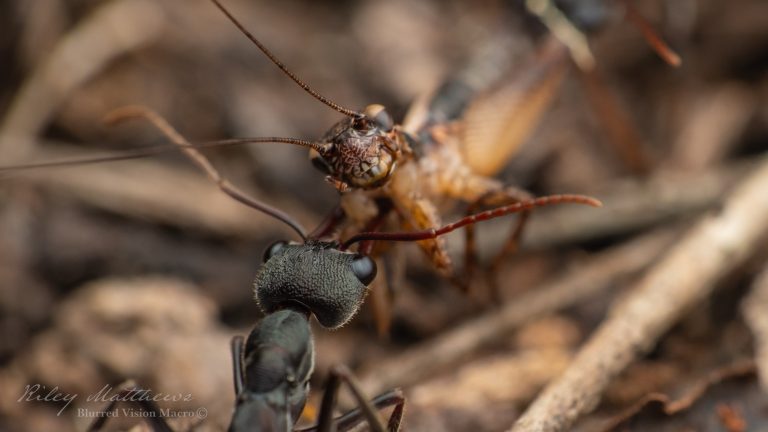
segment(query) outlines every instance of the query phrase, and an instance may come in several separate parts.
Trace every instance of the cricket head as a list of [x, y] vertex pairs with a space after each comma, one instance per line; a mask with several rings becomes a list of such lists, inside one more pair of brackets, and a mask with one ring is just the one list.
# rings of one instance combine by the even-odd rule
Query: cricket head
[[328, 179], [342, 192], [349, 188], [370, 189], [382, 186], [388, 181], [395, 169], [402, 150], [392, 119], [382, 105], [370, 105], [357, 117], [348, 117], [335, 124], [324, 136], [321, 141], [322, 150], [311, 150], [310, 157], [313, 165], [328, 175]]

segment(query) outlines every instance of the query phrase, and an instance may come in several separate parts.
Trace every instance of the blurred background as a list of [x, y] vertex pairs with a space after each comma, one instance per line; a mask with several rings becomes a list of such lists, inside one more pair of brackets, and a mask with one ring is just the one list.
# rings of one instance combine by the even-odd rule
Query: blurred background
[[[297, 239], [287, 227], [238, 204], [222, 194], [181, 155], [170, 153], [138, 160], [0, 173], [0, 430], [84, 430], [93, 417], [78, 414], [77, 408], [97, 410], [105, 404], [85, 401], [86, 396], [130, 378], [157, 393], [193, 395], [193, 401], [165, 404], [176, 411], [206, 408], [208, 416], [170, 420], [177, 430], [225, 430], [233, 401], [228, 339], [248, 332], [262, 316], [253, 300], [252, 281], [266, 246], [277, 239]], [[540, 193], [592, 193], [607, 204], [602, 216], [564, 207], [533, 215], [522, 249], [495, 273], [505, 304], [510, 304], [600, 256], [659, 230], [675, 233], [706, 210], [716, 208], [731, 186], [768, 148], [768, 4], [760, 0], [655, 0], [637, 3], [638, 10], [684, 59], [678, 69], [661, 61], [629, 19], [620, 1], [561, 2], [566, 11], [582, 2], [574, 21], [589, 23], [588, 40], [597, 65], [595, 74], [583, 75], [573, 64], [535, 128], [500, 175], [506, 182]], [[141, 120], [109, 128], [101, 120], [112, 109], [129, 104], [143, 104], [161, 113], [192, 142], [254, 135], [319, 139], [341, 116], [307, 95], [265, 57], [207, 0], [25, 0], [0, 3], [0, 165], [7, 166], [28, 162], [103, 155], [166, 141]], [[380, 102], [400, 121], [411, 103], [479, 62], [493, 65], [501, 82], [518, 79], [550, 32], [519, 1], [285, 1], [229, 0], [225, 4], [283, 63], [322, 94], [349, 108]], [[530, 317], [482, 348], [465, 354], [452, 368], [434, 370], [422, 379], [392, 383], [407, 386], [407, 430], [501, 430], [510, 425], [539, 389], [565, 367], [576, 348], [602, 319], [612, 302], [663, 249], [661, 245], [644, 264], [610, 282], [605, 290], [541, 316]], [[362, 374], [364, 381], [376, 378], [377, 367], [461, 324], [500, 310], [482, 287], [469, 298], [439, 276], [414, 246], [397, 249], [408, 257], [404, 280], [392, 288], [392, 328], [388, 335], [379, 336], [368, 306], [345, 328], [331, 332], [316, 326], [317, 361], [312, 398], [303, 420], [310, 425], [329, 366], [343, 362]], [[757, 266], [741, 269], [729, 282], [733, 288], [688, 317], [647, 360], [633, 368], [610, 390], [595, 417], [608, 417], [650, 392], [670, 390], [754, 349], [737, 307]], [[234, 183], [313, 228], [335, 207], [339, 195], [310, 164], [305, 149], [282, 144], [259, 144], [205, 152]], [[80, 396], [59, 415], [63, 402], [18, 401], [31, 383]], [[480, 227], [481, 255], [494, 255], [509, 222]], [[719, 431], [705, 409], [667, 427], [693, 424]], [[143, 427], [135, 417], [111, 420], [107, 431]], [[461, 263], [462, 236], [449, 237], [451, 252]], [[458, 205], [445, 221], [462, 214]], [[486, 277], [472, 282], [486, 288]]]

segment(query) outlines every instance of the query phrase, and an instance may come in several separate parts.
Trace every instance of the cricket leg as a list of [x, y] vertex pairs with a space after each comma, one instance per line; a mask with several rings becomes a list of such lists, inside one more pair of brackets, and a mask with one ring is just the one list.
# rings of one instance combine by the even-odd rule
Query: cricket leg
[[[442, 221], [434, 204], [429, 200], [424, 198], [417, 194], [414, 193], [410, 194], [404, 194], [393, 197], [393, 201], [397, 209], [402, 216], [408, 229], [419, 230], [423, 230], [438, 227], [442, 225]], [[435, 267], [443, 275], [448, 278], [452, 278], [453, 274], [453, 266], [443, 239], [439, 238], [418, 241], [417, 244], [427, 255]]]
[[647, 174], [651, 166], [651, 160], [636, 124], [623, 105], [615, 91], [606, 85], [597, 68], [587, 71], [579, 71], [578, 75], [581, 79], [588, 100], [608, 140], [625, 166], [635, 175]]
[[334, 232], [338, 227], [346, 218], [346, 212], [339, 204], [329, 214], [308, 236], [310, 238], [317, 239], [332, 236]]
[[[389, 275], [387, 271], [381, 271], [387, 269], [387, 263], [380, 255], [380, 253], [374, 253], [375, 242], [371, 241], [364, 241], [359, 245], [358, 252], [364, 255], [375, 257], [376, 265], [379, 270], [378, 275], [371, 284], [369, 289], [370, 297], [369, 306], [373, 313], [374, 320], [379, 337], [383, 338], [387, 338], [391, 327], [392, 317], [392, 301], [389, 283]], [[389, 215], [391, 214], [392, 206], [388, 200], [377, 203], [378, 214], [375, 218], [368, 222], [364, 228], [363, 232], [372, 232], [379, 231]]]
[[[489, 268], [491, 294], [494, 300], [498, 300], [500, 296], [499, 288], [495, 276], [504, 259], [518, 250], [519, 244], [529, 214], [528, 210], [520, 213], [514, 224], [511, 232], [500, 251], [493, 259]], [[496, 207], [511, 204], [532, 198], [531, 194], [524, 190], [511, 186], [505, 186], [495, 190], [489, 190], [469, 205], [467, 209], [467, 215], [475, 213], [485, 208]], [[468, 225], [465, 229], [465, 280], [470, 281], [477, 265], [475, 233], [474, 225]]]

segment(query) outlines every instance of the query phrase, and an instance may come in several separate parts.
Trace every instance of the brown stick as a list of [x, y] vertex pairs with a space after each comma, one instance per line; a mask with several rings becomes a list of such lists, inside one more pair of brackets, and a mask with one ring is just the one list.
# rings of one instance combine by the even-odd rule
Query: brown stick
[[761, 243], [761, 239], [768, 231], [768, 160], [764, 159], [758, 168], [741, 183], [719, 214], [706, 216], [638, 284], [634, 291], [622, 303], [615, 306], [606, 320], [581, 350], [565, 373], [556, 381], [550, 384], [512, 428], [514, 432], [527, 431], [554, 431], [567, 430], [579, 416], [594, 409], [610, 381], [640, 355], [650, 350], [664, 333], [688, 310], [711, 293], [717, 281], [729, 271], [749, 258]]
[[616, 279], [636, 272], [649, 265], [658, 254], [671, 243], [672, 236], [670, 232], [662, 232], [646, 236], [603, 253], [547, 285], [540, 288], [495, 312], [466, 323], [432, 340], [408, 350], [397, 356], [376, 364], [375, 368], [363, 375], [364, 388], [370, 393], [394, 386], [406, 386], [422, 380], [452, 365], [481, 347], [498, 340], [516, 327], [532, 319], [575, 304], [607, 289]]
[[757, 366], [761, 384], [764, 391], [768, 391], [768, 264], [754, 282], [752, 288], [750, 295], [746, 298], [743, 304], [743, 311], [745, 319], [755, 338], [755, 354]]

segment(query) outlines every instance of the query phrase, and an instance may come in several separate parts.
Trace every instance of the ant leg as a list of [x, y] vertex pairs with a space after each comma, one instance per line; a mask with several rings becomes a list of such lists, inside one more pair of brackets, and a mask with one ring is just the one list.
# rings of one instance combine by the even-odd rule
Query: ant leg
[[[504, 259], [517, 251], [524, 227], [530, 212], [522, 211], [517, 219], [510, 234], [500, 252], [495, 256], [489, 268], [491, 293], [494, 300], [498, 300], [500, 296], [499, 288], [494, 276]], [[471, 204], [467, 210], [467, 215], [475, 213], [482, 207], [495, 207], [525, 201], [532, 198], [531, 194], [524, 190], [512, 186], [508, 186], [501, 189], [487, 192]], [[476, 245], [473, 225], [468, 225], [465, 230], [465, 274], [463, 280], [467, 287], [477, 265], [476, 252]]]
[[[153, 414], [146, 418], [154, 432], [174, 432], [162, 417], [160, 409], [152, 400], [143, 398], [134, 402], [142, 409]], [[145, 391], [135, 385], [133, 381], [129, 380], [119, 386], [121, 389], [113, 399], [102, 412], [108, 412], [114, 410], [116, 406], [121, 400], [129, 397], [132, 393]], [[89, 432], [96, 432], [101, 430], [109, 418], [108, 416], [103, 416], [96, 419], [87, 430]]]
[[[390, 415], [387, 425], [388, 432], [396, 432], [400, 429], [404, 412], [405, 401], [405, 397], [400, 389], [395, 389], [386, 392], [375, 397], [370, 402], [378, 411], [394, 405], [395, 407]], [[336, 432], [345, 432], [352, 429], [362, 421], [362, 414], [360, 408], [355, 408], [337, 417], [333, 420], [337, 428]], [[317, 425], [294, 430], [296, 432], [315, 432], [319, 430]]]
[[234, 387], [236, 397], [240, 395], [244, 387], [244, 369], [243, 365], [244, 339], [242, 336], [234, 336], [231, 341], [231, 350], [233, 371]]
[[[390, 406], [395, 406], [387, 423], [387, 431], [391, 432], [395, 432], [399, 431], [401, 425], [404, 412], [405, 398], [400, 389], [394, 389], [380, 395], [371, 400], [370, 404], [378, 410], [381, 410]], [[361, 422], [361, 409], [355, 408], [337, 418], [337, 432], [344, 432], [349, 430]]]
[[[323, 396], [318, 423], [316, 426], [299, 430], [303, 432], [315, 431], [320, 432], [330, 432], [335, 422], [338, 432], [347, 431], [365, 419], [373, 432], [395, 432], [399, 431], [404, 411], [405, 399], [402, 393], [399, 389], [392, 390], [376, 397], [371, 401], [367, 400], [358, 381], [346, 366], [340, 365], [333, 368]], [[342, 382], [346, 383], [359, 407], [344, 414], [336, 419], [332, 418], [332, 413], [335, 406], [338, 390]], [[394, 405], [396, 405], [385, 427], [376, 411]]]
[[330, 236], [340, 223], [344, 221], [347, 216], [343, 208], [338, 204], [333, 210], [308, 236], [308, 238], [317, 239]]

